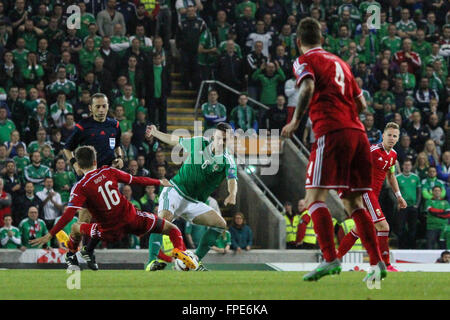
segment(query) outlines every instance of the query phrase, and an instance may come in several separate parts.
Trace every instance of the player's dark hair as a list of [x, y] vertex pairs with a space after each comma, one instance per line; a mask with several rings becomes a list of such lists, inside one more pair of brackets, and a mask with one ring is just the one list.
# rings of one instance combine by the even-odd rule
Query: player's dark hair
[[310, 17], [308, 17], [301, 20], [298, 26], [296, 34], [298, 39], [300, 39], [301, 43], [305, 45], [317, 45], [321, 43], [321, 26], [319, 22], [315, 19]]
[[228, 131], [226, 130], [232, 130], [232, 128], [230, 124], [224, 122], [220, 122], [217, 126], [217, 130], [219, 130], [225, 133]]
[[75, 151], [75, 157], [76, 161], [81, 169], [88, 169], [94, 166], [94, 162], [96, 161], [96, 152], [93, 146], [79, 146]]
[[94, 99], [103, 98], [107, 100], [108, 102], [108, 99], [106, 95], [102, 93], [95, 93], [95, 94], [91, 96], [90, 104], [91, 106], [93, 105], [93, 101]]

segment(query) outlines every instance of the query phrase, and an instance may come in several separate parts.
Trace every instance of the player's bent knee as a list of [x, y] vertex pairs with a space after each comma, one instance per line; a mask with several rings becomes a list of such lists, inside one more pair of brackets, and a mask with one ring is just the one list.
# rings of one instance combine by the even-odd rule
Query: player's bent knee
[[84, 223], [80, 222], [78, 222], [74, 223], [71, 227], [71, 234], [74, 235], [81, 235], [81, 225]]
[[173, 215], [170, 211], [166, 210], [162, 210], [158, 215], [159, 217], [164, 219], [168, 221], [172, 221], [174, 218], [174, 213]]

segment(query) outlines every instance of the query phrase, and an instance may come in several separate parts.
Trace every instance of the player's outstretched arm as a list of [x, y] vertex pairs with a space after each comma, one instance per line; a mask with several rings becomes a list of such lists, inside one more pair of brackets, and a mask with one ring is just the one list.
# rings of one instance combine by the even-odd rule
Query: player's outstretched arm
[[179, 137], [175, 135], [163, 133], [163, 132], [158, 131], [155, 125], [150, 125], [152, 126], [147, 126], [147, 129], [145, 135], [146, 138], [151, 138], [149, 137], [153, 136], [159, 140], [169, 145], [173, 146], [177, 145], [179, 141]]
[[300, 123], [300, 121], [311, 100], [314, 93], [315, 87], [314, 81], [311, 77], [307, 77], [302, 80], [300, 84], [299, 91], [299, 99], [292, 119], [290, 123], [284, 126], [282, 130], [281, 135], [285, 137], [291, 137], [292, 135], [297, 129]]

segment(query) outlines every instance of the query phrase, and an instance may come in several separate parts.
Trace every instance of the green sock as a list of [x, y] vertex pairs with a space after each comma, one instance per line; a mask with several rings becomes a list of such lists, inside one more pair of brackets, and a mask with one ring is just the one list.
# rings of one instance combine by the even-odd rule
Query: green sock
[[150, 262], [157, 259], [162, 243], [162, 234], [156, 233], [152, 233], [149, 238], [149, 259], [148, 261]]
[[224, 230], [220, 231], [218, 230], [220, 229], [212, 228], [207, 228], [209, 229], [205, 232], [200, 240], [199, 245], [195, 253], [198, 257], [200, 261], [206, 254], [207, 254], [211, 247], [215, 242], [218, 237], [222, 232]]

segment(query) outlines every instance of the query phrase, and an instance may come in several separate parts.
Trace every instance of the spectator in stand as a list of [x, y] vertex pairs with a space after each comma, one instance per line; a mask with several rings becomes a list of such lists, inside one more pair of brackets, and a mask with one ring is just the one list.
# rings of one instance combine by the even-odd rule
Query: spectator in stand
[[124, 92], [123, 96], [119, 97], [114, 100], [113, 106], [113, 110], [119, 105], [121, 105], [124, 109], [124, 117], [131, 122], [130, 123], [129, 129], [131, 129], [131, 124], [135, 121], [136, 115], [136, 111], [139, 106], [139, 101], [133, 94], [133, 86], [130, 84], [126, 84], [124, 87]]
[[408, 8], [402, 8], [401, 13], [401, 20], [396, 23], [398, 37], [399, 36], [402, 38], [414, 37], [416, 33], [417, 27], [416, 23], [412, 20], [410, 18], [410, 12]]
[[137, 25], [135, 30], [132, 30], [132, 31], [134, 35], [130, 37], [130, 41], [131, 43], [134, 39], [138, 39], [140, 42], [140, 49], [148, 55], [150, 55], [153, 47], [152, 39], [146, 36], [146, 34], [145, 29], [143, 25]]
[[301, 221], [300, 215], [293, 212], [292, 206], [291, 202], [288, 201], [284, 203], [284, 210], [283, 215], [285, 219], [286, 223], [286, 249], [297, 249], [299, 245], [297, 241], [297, 234], [299, 225]]
[[[135, 199], [139, 199], [144, 195], [145, 191], [145, 186], [136, 184], [130, 185], [131, 188]], [[130, 160], [128, 163], [127, 168], [127, 172], [131, 174], [133, 176], [139, 176], [138, 168], [139, 170], [138, 164], [136, 160]]]
[[[13, 220], [19, 222], [26, 217], [29, 207], [33, 206], [37, 208], [41, 208], [42, 201], [36, 195], [34, 191], [34, 186], [32, 182], [26, 182], [24, 188], [25, 193], [14, 200], [12, 211], [13, 213]], [[40, 212], [40, 216], [43, 214]]]
[[[50, 150], [52, 150], [54, 155], [57, 156], [62, 155], [62, 152], [61, 152], [64, 148], [64, 142], [61, 142], [62, 135], [61, 133], [61, 129], [57, 128], [53, 128], [51, 133]], [[72, 116], [73, 119], [73, 114], [71, 114]]]
[[136, 114], [136, 121], [132, 125], [132, 130], [133, 134], [131, 143], [137, 148], [139, 154], [144, 154], [148, 153], [149, 147], [145, 140], [145, 133], [147, 126], [151, 125], [151, 122], [147, 120], [147, 109], [143, 107], [138, 107]]
[[137, 161], [136, 159], [138, 166], [138, 171], [137, 175], [140, 176], [150, 176], [150, 172], [149, 170], [145, 168], [146, 160], [145, 155], [143, 154], [138, 154]]
[[231, 249], [240, 254], [243, 250], [250, 251], [252, 246], [253, 240], [253, 236], [251, 228], [246, 224], [244, 214], [240, 212], [234, 213], [232, 224], [229, 229], [231, 236]]
[[427, 172], [427, 177], [421, 181], [422, 196], [425, 201], [433, 199], [434, 195], [433, 194], [433, 188], [438, 185], [441, 189], [440, 193], [441, 199], [445, 199], [446, 197], [446, 193], [445, 182], [437, 178], [437, 171], [436, 167], [432, 166], [430, 166]]
[[73, 107], [66, 99], [66, 95], [63, 91], [59, 91], [56, 102], [51, 105], [50, 108], [50, 114], [53, 120], [56, 127], [61, 129], [65, 122], [65, 118], [68, 113], [73, 113]]
[[95, 49], [95, 43], [93, 38], [89, 37], [85, 40], [84, 48], [80, 51], [79, 56], [79, 63], [81, 72], [80, 73], [81, 77], [85, 77], [87, 73], [91, 72], [93, 70], [94, 66], [95, 58], [99, 57], [100, 55], [99, 51]]
[[266, 32], [265, 30], [265, 26], [264, 21], [260, 20], [256, 22], [256, 30], [248, 35], [246, 42], [246, 47], [247, 51], [251, 51], [252, 47], [253, 49], [257, 40], [263, 43], [263, 47], [262, 54], [267, 57], [269, 57], [272, 49], [272, 35], [270, 32]]
[[64, 158], [58, 158], [55, 162], [55, 170], [53, 175], [54, 187], [56, 193], [60, 194], [62, 203], [66, 205], [69, 201], [71, 188], [77, 181], [76, 177], [73, 171], [68, 171]]
[[446, 251], [448, 250], [441, 252], [440, 258], [436, 260], [436, 263], [450, 263], [450, 251]]
[[16, 126], [12, 120], [8, 119], [8, 111], [6, 106], [0, 106], [0, 143], [3, 144], [9, 142], [11, 139], [11, 134], [16, 130]]
[[218, 51], [216, 39], [211, 32], [209, 28], [206, 28], [200, 35], [198, 50], [198, 61], [201, 81], [214, 79], [216, 64], [217, 66]]
[[394, 149], [397, 151], [397, 158], [401, 166], [405, 160], [408, 159], [415, 163], [417, 155], [417, 152], [410, 146], [410, 142], [411, 142], [410, 138], [407, 134], [403, 134], [400, 138], [400, 143], [396, 145]]
[[42, 206], [44, 221], [47, 227], [47, 229], [51, 229], [53, 227], [56, 217], [60, 216], [63, 208], [63, 204], [61, 199], [61, 195], [53, 189], [53, 185], [54, 185], [52, 177], [46, 177], [44, 180], [44, 189], [36, 193], [36, 196], [40, 198], [42, 202]]
[[400, 67], [402, 62], [406, 62], [408, 66], [408, 73], [416, 75], [420, 70], [422, 62], [418, 53], [412, 51], [412, 40], [409, 38], [405, 38], [403, 41], [403, 45], [402, 49], [404, 50], [398, 52], [394, 54], [394, 60]]
[[413, 95], [416, 84], [416, 79], [415, 75], [409, 72], [408, 71], [408, 65], [406, 61], [404, 61], [400, 63], [400, 68], [399, 66], [400, 71], [396, 76], [396, 78], [400, 78], [402, 80], [403, 86], [404, 89], [407, 94], [412, 96]]
[[[17, 145], [22, 145], [25, 149], [26, 147], [25, 143], [21, 141], [19, 131], [15, 130], [11, 131], [11, 132], [9, 141], [5, 141], [4, 144], [5, 145], [7, 149], [6, 156], [10, 158], [12, 158], [17, 155]], [[1, 115], [1, 110], [0, 113]], [[0, 125], [1, 127], [1, 122]]]
[[4, 175], [3, 174], [4, 186], [4, 191], [9, 194], [11, 195], [12, 203], [12, 207], [14, 207], [15, 203], [19, 196], [23, 193], [22, 188], [22, 183], [20, 178], [18, 174], [17, 174], [15, 162], [11, 160], [9, 160], [6, 164], [6, 171]]
[[450, 206], [447, 200], [443, 200], [442, 192], [443, 190], [441, 186], [435, 185], [432, 190], [432, 198], [427, 200], [425, 206], [427, 213], [427, 230], [426, 234], [427, 242], [427, 249], [435, 249], [436, 245], [440, 249], [445, 249], [445, 243], [442, 243], [440, 240], [448, 225], [448, 220], [450, 217]]
[[3, 220], [4, 215], [11, 215], [11, 211], [12, 199], [11, 194], [8, 193], [4, 191], [4, 181], [1, 177], [0, 180], [0, 227], [2, 227], [4, 222], [4, 218]]
[[141, 206], [139, 202], [136, 200], [135, 199], [133, 195], [133, 191], [130, 185], [124, 185], [122, 188], [122, 193], [127, 200], [138, 210], [140, 211], [141, 210]]
[[[434, 142], [436, 150], [436, 154], [437, 153], [439, 157], [442, 153], [445, 141], [445, 133], [443, 129], [439, 124], [438, 114], [431, 114], [429, 117], [427, 126], [430, 133], [430, 139]], [[436, 161], [437, 165], [438, 161]]]
[[257, 81], [253, 79], [252, 75], [261, 68], [265, 67], [268, 60], [268, 57], [263, 54], [263, 43], [260, 41], [256, 41], [254, 45], [254, 50], [247, 55], [245, 71], [246, 77], [248, 81], [248, 88], [249, 96], [254, 99], [258, 99], [260, 95], [260, 88]]
[[247, 94], [243, 93], [239, 96], [238, 105], [231, 111], [229, 124], [233, 127], [234, 130], [241, 129], [245, 132], [248, 132], [248, 130], [252, 130], [256, 133], [258, 130], [258, 126], [257, 113], [252, 107], [248, 105], [248, 98]]
[[20, 230], [16, 227], [12, 225], [13, 220], [11, 214], [3, 215], [3, 227], [0, 228], [0, 240], [1, 248], [6, 249], [15, 249], [20, 248], [22, 244], [21, 239], [21, 235]]
[[20, 177], [22, 178], [24, 168], [31, 163], [29, 158], [26, 153], [26, 149], [21, 145], [18, 145], [17, 148], [17, 156], [13, 157], [13, 161], [16, 163], [17, 171]]
[[169, 169], [169, 164], [166, 159], [165, 157], [165, 153], [161, 150], [157, 150], [155, 154], [154, 159], [152, 159], [149, 163], [149, 168], [152, 176], [157, 176], [157, 173], [158, 167], [162, 166], [165, 168], [168, 173]]
[[286, 98], [282, 95], [278, 95], [276, 99], [276, 107], [272, 107], [268, 110], [267, 110], [263, 116], [262, 121], [264, 127], [268, 130], [278, 129], [280, 133], [281, 130], [287, 123], [288, 114], [286, 108]]
[[179, 48], [181, 57], [182, 82], [185, 86], [186, 89], [198, 89], [199, 85], [198, 50], [200, 36], [207, 27], [204, 21], [196, 16], [196, 7], [190, 5], [186, 10], [186, 19], [179, 22], [179, 31], [177, 34], [177, 47]]
[[423, 150], [425, 142], [430, 138], [430, 133], [427, 127], [422, 124], [421, 121], [422, 117], [420, 111], [414, 111], [412, 115], [412, 120], [407, 129], [408, 134], [411, 138], [411, 145], [417, 152], [421, 152]]
[[[131, 55], [128, 59], [128, 64], [126, 69], [122, 71], [122, 75], [126, 76], [128, 83], [133, 87], [132, 93], [135, 97], [139, 99], [141, 105], [145, 105], [145, 80], [144, 71], [148, 66], [147, 62], [138, 65], [138, 59], [135, 55]], [[139, 40], [134, 40], [133, 43], [137, 41]]]
[[424, 150], [423, 152], [427, 155], [428, 159], [428, 163], [429, 162], [431, 166], [435, 166], [438, 164], [439, 164], [440, 155], [441, 155], [437, 150], [436, 146], [433, 140], [432, 139], [428, 139], [425, 144]]
[[31, 153], [31, 164], [24, 168], [24, 177], [25, 181], [33, 183], [36, 191], [37, 192], [41, 191], [44, 187], [43, 183], [46, 177], [52, 177], [50, 168], [46, 166], [41, 164], [41, 155], [39, 151], [35, 151]]
[[[28, 217], [20, 221], [19, 227], [22, 237], [22, 245], [21, 250], [24, 251], [28, 248], [33, 248], [29, 243], [30, 240], [38, 238], [48, 233], [48, 230], [44, 221], [39, 218], [38, 212], [38, 208], [34, 206], [30, 206], [27, 212]], [[45, 248], [50, 246], [50, 243], [48, 243], [43, 246]]]
[[127, 34], [126, 33], [126, 25], [124, 17], [119, 11], [116, 11], [116, 0], [108, 0], [106, 5], [106, 9], [98, 13], [97, 18], [97, 23], [99, 30], [99, 34], [102, 36], [113, 36], [113, 31], [114, 25], [118, 23], [122, 25], [123, 29], [123, 35]]
[[96, 81], [99, 83], [99, 91], [105, 94], [110, 99], [112, 99], [112, 91], [113, 87], [112, 74], [109, 70], [104, 67], [104, 59], [100, 56], [99, 56], [95, 58], [94, 63], [94, 69], [92, 70], [95, 76]]
[[211, 89], [208, 93], [208, 102], [205, 102], [201, 107], [203, 116], [205, 120], [204, 125], [206, 130], [210, 129], [215, 127], [218, 123], [226, 121], [227, 117], [227, 108], [222, 104], [218, 102], [219, 96], [217, 90]]
[[367, 114], [364, 123], [365, 128], [369, 141], [370, 144], [376, 144], [381, 142], [382, 140], [382, 134], [380, 130], [375, 127], [374, 126], [374, 116], [371, 114]]
[[240, 47], [244, 49], [248, 35], [255, 31], [256, 31], [256, 26], [255, 13], [252, 9], [252, 5], [255, 6], [252, 2], [251, 4], [247, 5], [243, 8], [243, 14], [237, 20], [233, 27], [235, 31], [237, 36], [237, 40], [236, 40]]
[[[217, 79], [227, 85], [239, 91], [244, 87], [244, 67], [242, 59], [239, 56], [235, 49], [235, 44], [233, 40], [226, 40], [226, 51], [219, 56], [217, 70]], [[229, 113], [233, 104], [235, 103], [236, 99], [236, 95], [228, 90], [222, 90], [221, 95], [225, 104], [228, 108], [226, 113]]]
[[419, 88], [416, 90], [415, 95], [415, 99], [417, 102], [417, 107], [423, 112], [429, 112], [430, 108], [430, 102], [432, 98], [437, 99], [439, 102], [439, 95], [437, 91], [429, 88], [429, 79], [425, 77], [422, 77], [420, 81]]
[[418, 175], [421, 180], [426, 179], [428, 170], [430, 166], [429, 159], [426, 153], [422, 152], [417, 155], [417, 157], [414, 166], [414, 173]]
[[270, 62], [263, 65], [252, 74], [252, 80], [259, 83], [261, 90], [259, 101], [264, 104], [270, 107], [274, 107], [277, 102], [278, 85], [286, 80], [285, 75], [283, 71], [280, 67], [277, 61], [274, 63]]
[[403, 163], [403, 171], [396, 176], [401, 193], [407, 204], [407, 208], [398, 210], [398, 221], [399, 249], [416, 249], [416, 235], [418, 216], [419, 205], [421, 201], [421, 189], [420, 178], [412, 172], [412, 160], [406, 159]]
[[112, 76], [111, 82], [115, 79], [117, 78], [119, 70], [117, 67], [120, 63], [120, 58], [119, 54], [112, 50], [111, 45], [111, 37], [107, 36], [102, 37], [102, 42], [100, 50], [99, 49], [100, 54], [104, 61], [104, 68], [110, 72]]
[[[150, 62], [150, 58], [148, 54], [142, 49], [142, 46], [140, 40], [136, 38], [135, 38], [131, 41], [131, 46], [124, 52], [122, 60], [123, 66], [126, 69], [129, 65], [129, 60], [132, 55], [136, 58], [137, 69], [141, 70], [147, 68]], [[128, 77], [125, 72], [122, 72], [122, 76], [124, 74]]]
[[5, 145], [0, 145], [0, 175], [2, 175], [6, 173], [6, 166], [7, 162], [11, 161], [13, 159], [8, 158], [7, 155], [7, 150]]
[[65, 143], [67, 140], [73, 133], [75, 129], [75, 123], [74, 114], [70, 113], [66, 114], [66, 120], [61, 129], [61, 140]]
[[231, 235], [229, 231], [225, 230], [216, 240], [215, 244], [211, 246], [211, 249], [218, 253], [225, 254], [230, 253], [231, 241]]
[[159, 200], [159, 196], [157, 195], [155, 191], [156, 189], [154, 185], [150, 185], [145, 187], [145, 194], [138, 200], [140, 201], [142, 210], [146, 212], [154, 212], [155, 208], [158, 204]]
[[133, 136], [132, 132], [127, 131], [129, 132], [123, 132], [121, 136], [121, 147], [123, 151], [123, 156], [124, 166], [127, 166], [128, 162], [132, 160], [136, 160], [138, 152], [136, 147], [135, 146], [131, 144], [132, 134]]
[[163, 132], [167, 132], [167, 99], [171, 92], [171, 80], [169, 71], [162, 63], [162, 58], [160, 54], [155, 54], [153, 57], [153, 62], [152, 67], [149, 71], [149, 75], [146, 77], [147, 91], [147, 95], [146, 99], [148, 102], [148, 109], [149, 119], [151, 123], [157, 123], [160, 131]]
[[437, 174], [438, 178], [448, 183], [450, 182], [450, 151], [445, 151], [442, 155], [442, 161], [436, 166], [437, 170]]
[[[145, 7], [145, 4], [139, 2], [139, 3], [136, 7], [135, 15], [134, 13], [127, 24], [130, 35], [131, 34], [135, 33], [137, 26], [140, 25], [144, 27], [145, 33], [148, 37], [149, 36], [154, 34], [154, 23], [152, 20], [152, 16], [147, 14], [147, 11]], [[123, 35], [127, 34], [123, 31]]]

